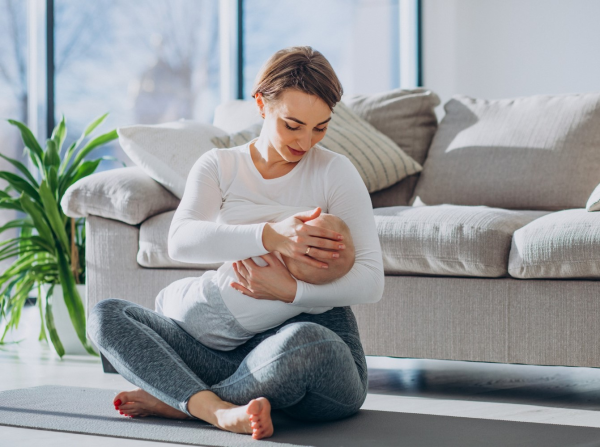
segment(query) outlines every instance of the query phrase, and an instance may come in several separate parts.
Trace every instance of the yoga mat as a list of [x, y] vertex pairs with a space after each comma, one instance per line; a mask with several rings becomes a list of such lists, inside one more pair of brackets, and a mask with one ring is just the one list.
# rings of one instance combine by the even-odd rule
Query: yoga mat
[[324, 423], [306, 423], [289, 418], [279, 411], [274, 412], [275, 433], [273, 437], [257, 441], [246, 435], [228, 433], [201, 421], [176, 420], [153, 417], [127, 419], [114, 410], [113, 398], [121, 390], [113, 390], [48, 385], [0, 392], [0, 425], [5, 425], [57, 431], [205, 446], [295, 446], [352, 447], [356, 446], [451, 447], [542, 446], [547, 447], [600, 446], [600, 429], [594, 428], [418, 414], [365, 410], [347, 419]]

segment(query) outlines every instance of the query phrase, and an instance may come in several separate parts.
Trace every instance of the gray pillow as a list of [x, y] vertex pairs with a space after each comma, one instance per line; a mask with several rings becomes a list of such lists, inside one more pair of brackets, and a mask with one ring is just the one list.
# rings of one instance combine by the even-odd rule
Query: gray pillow
[[418, 163], [422, 165], [425, 160], [432, 140], [438, 126], [438, 122], [435, 109], [441, 102], [439, 96], [428, 88], [420, 87], [413, 89], [395, 89], [381, 93], [366, 95], [358, 95], [343, 98], [343, 102], [349, 106], [352, 111], [365, 120], [378, 130], [389, 137], [411, 157]]
[[67, 189], [61, 200], [60, 204], [65, 214], [70, 217], [86, 217], [90, 214], [120, 221], [135, 226], [150, 217], [163, 212], [176, 209], [180, 201], [166, 189], [150, 177], [139, 167], [133, 166], [94, 173], [77, 181]]
[[411, 202], [433, 205], [446, 203], [462, 205], [484, 205], [492, 207], [519, 209], [558, 210], [585, 207], [589, 196], [600, 180], [600, 93], [541, 95], [495, 100], [476, 99], [462, 95], [455, 95], [444, 106], [446, 113], [435, 135]]

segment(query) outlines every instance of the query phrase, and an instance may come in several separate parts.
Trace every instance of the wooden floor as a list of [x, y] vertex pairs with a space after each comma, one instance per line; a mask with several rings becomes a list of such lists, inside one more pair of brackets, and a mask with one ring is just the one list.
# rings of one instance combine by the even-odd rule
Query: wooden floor
[[[400, 359], [369, 357], [369, 394], [363, 408], [374, 410], [546, 423], [595, 427], [600, 426], [600, 369], [482, 363], [438, 360]], [[102, 388], [119, 390], [136, 388], [117, 374], [103, 374], [99, 358], [88, 356], [65, 356], [61, 361], [48, 346], [36, 341], [39, 330], [39, 316], [35, 307], [25, 307], [18, 331], [10, 336], [11, 341], [26, 338], [19, 346], [11, 345], [0, 349], [0, 391], [49, 384]], [[32, 446], [61, 446], [159, 446], [163, 443], [112, 438], [0, 426], [0, 445], [25, 447]]]

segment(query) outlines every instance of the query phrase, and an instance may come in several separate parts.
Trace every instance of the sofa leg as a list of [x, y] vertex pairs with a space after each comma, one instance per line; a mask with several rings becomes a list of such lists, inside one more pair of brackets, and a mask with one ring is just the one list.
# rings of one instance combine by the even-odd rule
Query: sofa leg
[[104, 374], [105, 373], [113, 373], [118, 374], [118, 372], [108, 360], [102, 353], [100, 353], [102, 364]]

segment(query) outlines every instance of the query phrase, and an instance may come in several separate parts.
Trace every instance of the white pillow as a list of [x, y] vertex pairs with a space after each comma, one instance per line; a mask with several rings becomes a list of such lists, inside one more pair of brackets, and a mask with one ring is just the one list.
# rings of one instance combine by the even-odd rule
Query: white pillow
[[[409, 156], [392, 140], [356, 114], [347, 106], [343, 102], [339, 102], [335, 107], [325, 137], [318, 144], [332, 151], [346, 156], [356, 167], [370, 193], [386, 188], [413, 174], [422, 171], [422, 166]], [[260, 134], [262, 123], [258, 123], [242, 131], [225, 136], [217, 136], [211, 140], [217, 148], [225, 148], [237, 146], [248, 142]]]
[[600, 185], [598, 185], [594, 190], [590, 196], [586, 204], [586, 210], [589, 212], [600, 211]]
[[228, 135], [225, 131], [209, 124], [188, 120], [179, 120], [179, 121], [155, 125], [136, 125], [118, 128], [119, 142], [127, 156], [148, 175], [163, 186], [180, 199], [182, 198], [188, 174], [196, 160], [204, 153], [216, 146], [211, 142], [212, 138]]

